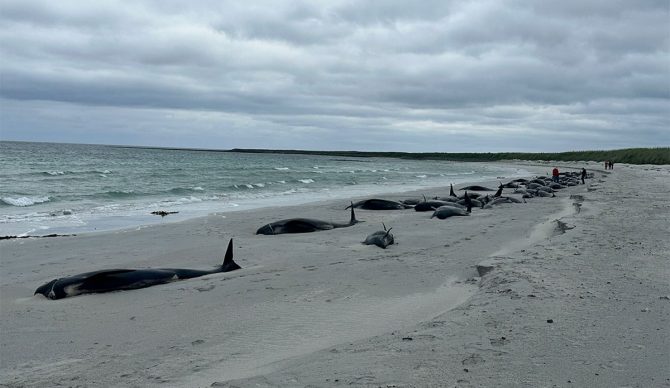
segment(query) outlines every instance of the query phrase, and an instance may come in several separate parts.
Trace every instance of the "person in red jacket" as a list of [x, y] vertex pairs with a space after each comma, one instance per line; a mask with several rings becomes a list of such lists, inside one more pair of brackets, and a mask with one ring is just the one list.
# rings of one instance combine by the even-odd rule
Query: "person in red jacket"
[[557, 183], [559, 182], [559, 172], [558, 168], [555, 167], [552, 171], [552, 180]]

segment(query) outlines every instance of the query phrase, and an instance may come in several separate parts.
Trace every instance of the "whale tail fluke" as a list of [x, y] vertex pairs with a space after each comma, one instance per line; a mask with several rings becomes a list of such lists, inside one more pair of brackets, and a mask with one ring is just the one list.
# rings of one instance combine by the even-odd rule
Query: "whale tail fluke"
[[494, 195], [494, 198], [500, 197], [502, 195], [503, 189], [504, 186], [503, 186], [501, 182], [500, 185], [498, 188], [498, 189]]
[[234, 262], [233, 257], [233, 239], [231, 238], [228, 245], [226, 253], [224, 257], [224, 260], [221, 267], [221, 272], [227, 272], [231, 271], [242, 268], [238, 264]]

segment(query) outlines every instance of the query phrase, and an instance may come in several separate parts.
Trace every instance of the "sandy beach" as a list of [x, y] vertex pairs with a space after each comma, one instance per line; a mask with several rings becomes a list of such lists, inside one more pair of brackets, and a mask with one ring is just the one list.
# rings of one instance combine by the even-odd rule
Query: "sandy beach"
[[[15, 387], [71, 386], [76, 387], [313, 387], [348, 386], [379, 387], [670, 387], [670, 187], [670, 166], [638, 166], [618, 164], [614, 171], [603, 171], [599, 163], [584, 164], [594, 175], [586, 184], [563, 189], [553, 198], [534, 198], [523, 204], [507, 204], [491, 209], [474, 209], [471, 216], [439, 220], [411, 209], [387, 211], [357, 210], [357, 218], [364, 222], [350, 227], [315, 233], [268, 236], [254, 235], [259, 226], [284, 218], [305, 217], [340, 222], [348, 221], [347, 200], [215, 214], [201, 218], [146, 227], [68, 237], [0, 241], [0, 301], [1, 305], [0, 386]], [[220, 264], [229, 239], [234, 238], [235, 260], [243, 269], [138, 290], [79, 296], [53, 301], [32, 293], [50, 279], [107, 268], [210, 268]], [[382, 222], [393, 229], [397, 244], [384, 249], [361, 244], [367, 235], [382, 228]], [[392, 193], [376, 196], [395, 200], [448, 194], [448, 187], [412, 193]], [[546, 176], [549, 166], [523, 165], [527, 169]], [[567, 170], [577, 171], [583, 164], [572, 164]], [[498, 182], [479, 182], [494, 188]]]

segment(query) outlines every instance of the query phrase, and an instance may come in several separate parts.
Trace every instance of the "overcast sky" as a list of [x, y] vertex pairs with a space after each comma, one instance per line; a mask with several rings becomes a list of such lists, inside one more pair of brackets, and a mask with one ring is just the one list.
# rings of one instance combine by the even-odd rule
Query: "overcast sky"
[[556, 151], [670, 146], [670, 13], [668, 0], [430, 1], [311, 0], [307, 1], [126, 1], [0, 0], [0, 139], [38, 141], [218, 148], [267, 148], [341, 150], [473, 152], [518, 151]]

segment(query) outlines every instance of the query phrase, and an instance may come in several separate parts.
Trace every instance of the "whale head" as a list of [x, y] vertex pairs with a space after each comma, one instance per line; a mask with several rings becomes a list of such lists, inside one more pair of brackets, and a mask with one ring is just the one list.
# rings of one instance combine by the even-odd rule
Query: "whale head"
[[257, 230], [256, 234], [270, 235], [274, 235], [275, 233], [274, 229], [272, 225], [273, 224], [266, 224]]
[[37, 288], [34, 295], [41, 294], [48, 298], [53, 300], [58, 299], [65, 298], [66, 294], [63, 288], [57, 284], [60, 279], [55, 279]]

